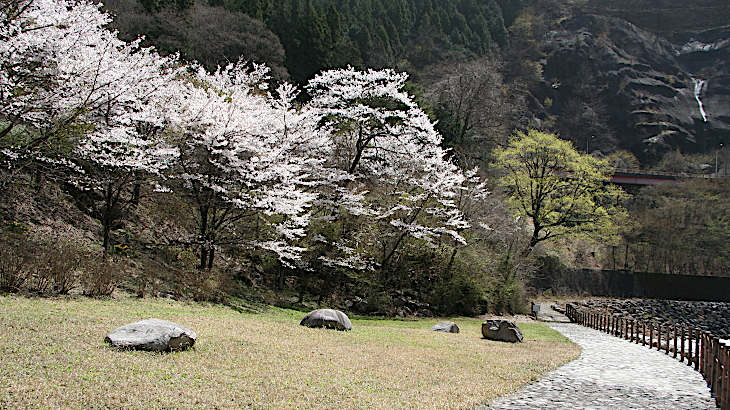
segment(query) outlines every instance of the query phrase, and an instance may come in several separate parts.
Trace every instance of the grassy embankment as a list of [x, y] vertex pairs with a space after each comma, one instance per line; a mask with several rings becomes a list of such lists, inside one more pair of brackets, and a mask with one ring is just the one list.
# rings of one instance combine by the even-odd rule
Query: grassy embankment
[[[462, 334], [445, 334], [428, 331], [437, 320], [402, 321], [355, 319], [351, 333], [305, 328], [297, 325], [304, 313], [273, 308], [261, 313], [240, 313], [227, 307], [161, 300], [121, 298], [109, 300], [79, 298], [57, 299], [34, 299], [0, 295], [0, 408], [45, 407], [70, 408], [109, 407], [203, 408], [218, 407], [308, 408], [313, 407], [346, 408], [384, 407], [435, 408], [470, 407], [513, 391], [541, 374], [577, 357], [579, 348], [542, 324], [522, 324], [526, 342], [516, 345], [481, 340], [479, 319], [458, 318]], [[194, 350], [168, 354], [112, 350], [103, 343], [104, 335], [119, 326], [151, 316], [171, 320], [196, 330], [198, 339]]]

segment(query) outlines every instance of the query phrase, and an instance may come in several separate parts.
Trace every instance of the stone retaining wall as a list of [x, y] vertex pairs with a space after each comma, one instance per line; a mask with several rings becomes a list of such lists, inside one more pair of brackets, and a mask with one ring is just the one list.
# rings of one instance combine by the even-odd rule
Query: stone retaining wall
[[590, 309], [640, 320], [646, 320], [654, 318], [661, 324], [675, 324], [703, 329], [722, 339], [730, 339], [730, 303], [720, 302], [698, 302], [646, 299], [633, 299], [629, 300], [590, 300], [576, 303], [576, 305], [583, 306]]

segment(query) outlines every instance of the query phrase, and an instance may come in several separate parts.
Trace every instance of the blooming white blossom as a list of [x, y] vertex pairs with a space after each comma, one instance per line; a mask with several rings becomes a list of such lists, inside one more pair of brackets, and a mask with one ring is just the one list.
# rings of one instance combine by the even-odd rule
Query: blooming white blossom
[[[175, 137], [179, 155], [171, 177], [175, 190], [190, 199], [197, 208], [199, 220], [199, 241], [212, 244], [230, 241], [231, 223], [244, 218], [264, 218], [272, 229], [260, 229], [257, 237], [244, 241], [238, 238], [237, 242], [260, 247], [277, 253], [282, 260], [296, 260], [301, 249], [293, 244], [304, 232], [309, 220], [307, 209], [317, 195], [305, 189], [312, 184], [311, 172], [322, 162], [312, 152], [317, 146], [315, 125], [292, 105], [296, 95], [294, 87], [285, 84], [276, 89], [276, 96], [264, 92], [267, 69], [261, 66], [250, 67], [243, 61], [209, 73], [195, 66], [190, 78], [174, 82], [175, 88], [170, 91], [166, 120], [168, 131]], [[204, 248], [201, 252], [201, 266], [211, 258]]]
[[147, 107], [150, 96], [169, 81], [176, 58], [161, 58], [153, 49], [140, 47], [140, 40], [126, 43], [117, 37], [117, 33], [105, 28], [111, 20], [109, 15], [100, 11], [101, 5], [86, 1], [50, 0], [14, 0], [13, 6], [3, 7], [0, 17], [0, 116], [7, 124], [5, 131], [16, 125], [30, 126], [38, 132], [35, 143], [58, 137], [59, 130], [72, 124], [85, 123], [94, 125], [99, 133], [105, 132], [97, 128], [135, 125], [136, 121], [155, 121]]
[[[326, 151], [329, 159], [327, 166], [339, 172], [339, 178], [322, 200], [322, 204], [335, 207], [337, 212], [367, 220], [366, 226], [378, 225], [378, 229], [364, 229], [349, 232], [352, 249], [360, 249], [360, 254], [340, 252], [342, 267], [386, 265], [397, 252], [404, 239], [410, 237], [424, 241], [427, 246], [436, 246], [441, 239], [448, 238], [464, 244], [461, 232], [470, 227], [456, 201], [466, 187], [469, 178], [446, 158], [447, 153], [441, 146], [441, 137], [428, 117], [403, 89], [408, 76], [388, 69], [362, 71], [348, 69], [326, 71], [312, 79], [307, 87], [312, 99], [309, 106], [322, 132], [328, 136], [329, 142]], [[336, 264], [338, 259], [330, 254], [321, 258], [328, 265]], [[353, 259], [355, 255], [362, 258], [359, 262]]]

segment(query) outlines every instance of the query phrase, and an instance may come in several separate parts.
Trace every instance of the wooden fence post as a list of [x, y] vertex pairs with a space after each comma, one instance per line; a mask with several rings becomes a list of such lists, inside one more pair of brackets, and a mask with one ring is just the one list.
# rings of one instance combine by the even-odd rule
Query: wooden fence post
[[696, 340], [695, 347], [695, 370], [699, 371], [700, 361], [700, 330], [696, 328], [695, 332], [698, 336]]
[[634, 340], [634, 319], [629, 319], [629, 342], [633, 342]]
[[631, 342], [634, 340], [634, 321], [633, 319], [629, 319], [629, 323], [626, 324], [626, 327], [629, 329], [628, 334], [629, 332], [628, 338], [625, 339]]
[[630, 319], [632, 320], [629, 320], [629, 342], [633, 343], [634, 341], [634, 319]]
[[621, 317], [619, 319], [619, 323], [618, 336], [619, 338], [623, 338], [624, 336], [624, 332], [625, 318]]
[[707, 381], [708, 379], [708, 386], [710, 383], [708, 376], [710, 351], [711, 347], [711, 342], [708, 340], [706, 331], [702, 331], [702, 350], [701, 354], [704, 365], [703, 373]]
[[685, 328], [682, 324], [681, 331], [681, 353], [680, 357], [681, 361], [684, 361], [685, 357]]
[[691, 327], [689, 328], [688, 329], [688, 360], [687, 362], [688, 366], [692, 366], [693, 362], [693, 332]]
[[668, 355], [669, 355], [669, 348], [670, 342], [669, 344], [670, 338], [670, 326], [668, 325], [666, 325], [666, 330], [665, 335], [666, 333], [666, 339], [665, 354]]
[[699, 330], [698, 329], [700, 347], [700, 351], [698, 357], [700, 363], [698, 369], [705, 379], [707, 381], [706, 365], [705, 360], [706, 362], [707, 355], [706, 351], [707, 347], [707, 342], [704, 337], [704, 332]]
[[725, 363], [725, 380], [722, 384], [725, 390], [725, 395], [722, 396], [722, 405], [726, 408], [730, 408], [730, 347], [723, 345], [723, 352], [722, 357], [724, 357]]
[[649, 335], [649, 344], [650, 350], [653, 346], [652, 347], [653, 341], [653, 333], [654, 327], [652, 322], [650, 322], [649, 325], [649, 330], [650, 328]]
[[658, 351], [661, 351], [662, 331], [662, 327], [661, 323], [660, 323], [657, 328], [658, 333], [657, 348]]
[[716, 399], [716, 403], [719, 407], [720, 402], [721, 382], [720, 371], [720, 367], [721, 363], [719, 361], [720, 356], [719, 345], [719, 338], [712, 336], [712, 354], [711, 358], [712, 364], [711, 368], [712, 372], [711, 374], [712, 386], [713, 384], [712, 390], [715, 394]]
[[719, 407], [720, 396], [722, 385], [721, 387], [722, 380], [721, 373], [722, 369], [721, 367], [722, 363], [719, 361], [720, 357], [719, 343], [719, 339], [713, 336], [713, 375], [713, 382], [716, 401]]
[[677, 327], [676, 323], [674, 323], [673, 330], [674, 347], [673, 352], [673, 357], [676, 358], [677, 358], [678, 352], [678, 340]]
[[646, 346], [646, 322], [642, 321], [642, 346]]
[[709, 362], [711, 345], [709, 340], [707, 338], [707, 334], [702, 330], [702, 363], [700, 366], [700, 373], [705, 376], [705, 380], [707, 380], [707, 384], [709, 387], [712, 383], [712, 379], [709, 377], [712, 373]]

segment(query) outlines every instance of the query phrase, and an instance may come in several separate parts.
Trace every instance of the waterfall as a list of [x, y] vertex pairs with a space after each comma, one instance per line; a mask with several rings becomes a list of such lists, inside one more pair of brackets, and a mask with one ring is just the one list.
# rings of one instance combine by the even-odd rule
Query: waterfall
[[699, 79], [692, 78], [695, 87], [694, 91], [694, 95], [699, 107], [699, 110], [702, 116], [704, 122], [708, 121], [707, 115], [705, 111], [703, 103], [701, 99], [701, 93], [707, 81]]

